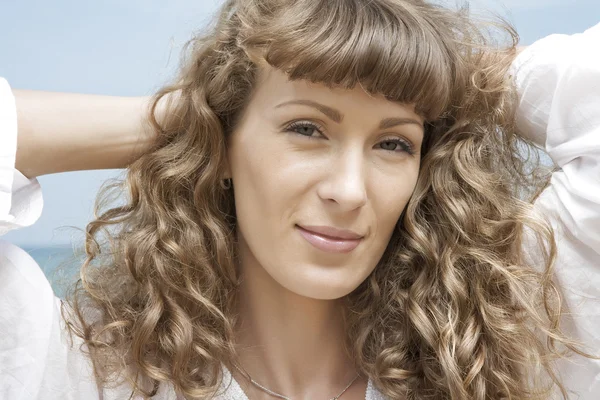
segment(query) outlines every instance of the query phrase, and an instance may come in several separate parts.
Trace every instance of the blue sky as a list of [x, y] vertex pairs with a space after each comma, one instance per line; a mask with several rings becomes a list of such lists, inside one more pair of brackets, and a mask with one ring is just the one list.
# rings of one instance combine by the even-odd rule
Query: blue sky
[[[12, 87], [17, 88], [130, 96], [151, 94], [172, 74], [177, 65], [181, 46], [195, 31], [203, 27], [221, 2], [217, 0], [108, 0], [98, 1], [66, 0], [21, 0], [17, 1], [3, 1], [0, 6], [0, 76], [7, 78]], [[5, 239], [24, 247], [38, 247], [67, 244], [82, 239], [81, 234], [65, 226], [73, 226], [82, 229], [91, 218], [94, 198], [102, 182], [119, 174], [118, 170], [62, 173], [40, 177], [45, 203], [43, 215], [34, 226], [7, 234]], [[498, 11], [514, 23], [525, 45], [552, 33], [577, 33], [600, 22], [600, 0], [475, 0], [474, 9], [486, 8]]]

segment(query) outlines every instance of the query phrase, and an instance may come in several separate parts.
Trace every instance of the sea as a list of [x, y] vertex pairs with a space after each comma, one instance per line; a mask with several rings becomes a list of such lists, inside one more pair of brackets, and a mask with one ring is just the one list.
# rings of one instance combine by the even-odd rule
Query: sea
[[69, 286], [75, 282], [79, 277], [79, 268], [85, 258], [81, 256], [77, 256], [72, 247], [64, 246], [54, 246], [50, 247], [21, 247], [30, 254], [38, 264], [48, 279], [57, 297], [64, 298]]

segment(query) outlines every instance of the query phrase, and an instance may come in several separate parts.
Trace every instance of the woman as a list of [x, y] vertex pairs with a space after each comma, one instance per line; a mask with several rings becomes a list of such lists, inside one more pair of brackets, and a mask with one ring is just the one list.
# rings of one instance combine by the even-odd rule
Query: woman
[[[67, 301], [47, 301], [49, 286], [30, 258], [13, 246], [2, 244], [2, 333], [9, 336], [7, 373], [0, 378], [10, 398], [137, 398], [306, 399], [457, 399], [544, 398], [573, 389], [589, 400], [600, 387], [581, 372], [600, 368], [589, 348], [600, 344], [592, 329], [600, 322], [593, 304], [576, 302], [597, 293], [597, 286], [581, 287], [583, 280], [598, 281], [600, 203], [599, 194], [600, 118], [596, 112], [600, 60], [588, 50], [598, 44], [600, 26], [578, 36], [553, 36], [540, 41], [515, 58], [516, 34], [505, 24], [513, 43], [498, 49], [467, 14], [415, 0], [300, 0], [228, 0], [211, 32], [192, 41], [176, 82], [160, 91], [151, 104], [151, 129], [144, 129], [140, 101], [17, 92], [18, 132], [9, 89], [4, 89], [3, 229], [31, 224], [42, 208], [36, 175], [79, 169], [127, 167], [127, 178], [106, 190], [100, 200], [124, 195], [125, 204], [104, 204], [87, 229], [85, 261], [77, 287]], [[560, 169], [550, 178], [526, 154], [536, 144], [543, 146]], [[90, 128], [90, 110], [104, 112], [108, 120]], [[581, 366], [554, 363], [567, 357], [566, 349], [576, 353]], [[60, 118], [62, 108], [77, 116], [67, 122]], [[52, 112], [36, 110], [39, 101]]]

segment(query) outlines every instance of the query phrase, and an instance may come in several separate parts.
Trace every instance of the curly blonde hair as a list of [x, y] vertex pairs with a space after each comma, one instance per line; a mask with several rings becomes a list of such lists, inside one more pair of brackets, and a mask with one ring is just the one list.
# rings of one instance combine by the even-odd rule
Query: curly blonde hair
[[[533, 144], [515, 132], [516, 90], [507, 76], [519, 39], [511, 25], [499, 17], [486, 21], [473, 19], [467, 8], [451, 9], [419, 0], [226, 0], [214, 23], [188, 43], [178, 77], [155, 96], [149, 115], [156, 138], [153, 148], [128, 167], [125, 178], [107, 185], [99, 194], [95, 219], [87, 225], [86, 258], [63, 313], [71, 332], [82, 338], [101, 385], [126, 379], [136, 393], [152, 398], [161, 383], [168, 383], [188, 399], [210, 398], [221, 382], [221, 363], [235, 364], [237, 356], [233, 343], [236, 324], [237, 281], [234, 195], [220, 186], [226, 159], [227, 139], [251, 98], [261, 61], [287, 73], [292, 80], [304, 79], [334, 87], [353, 88], [358, 84], [371, 93], [384, 94], [388, 100], [414, 105], [426, 121], [419, 180], [382, 258], [370, 276], [345, 299], [346, 345], [360, 372], [371, 379], [383, 393], [393, 399], [542, 399], [557, 385], [565, 398], [567, 394], [553, 370], [553, 361], [574, 352], [591, 358], [560, 330], [561, 292], [552, 279], [556, 249], [552, 226], [534, 210], [532, 203], [548, 182], [550, 170], [544, 168]], [[537, 244], [540, 256], [534, 263], [525, 257], [524, 243]], [[158, 104], [173, 95], [160, 122], [156, 116]]]

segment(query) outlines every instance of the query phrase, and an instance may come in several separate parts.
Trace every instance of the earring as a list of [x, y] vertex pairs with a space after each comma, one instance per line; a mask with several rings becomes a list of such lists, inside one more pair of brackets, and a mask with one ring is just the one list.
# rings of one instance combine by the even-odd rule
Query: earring
[[225, 190], [227, 190], [231, 189], [232, 185], [232, 180], [231, 178], [227, 178], [220, 181], [220, 183], [221, 187]]

